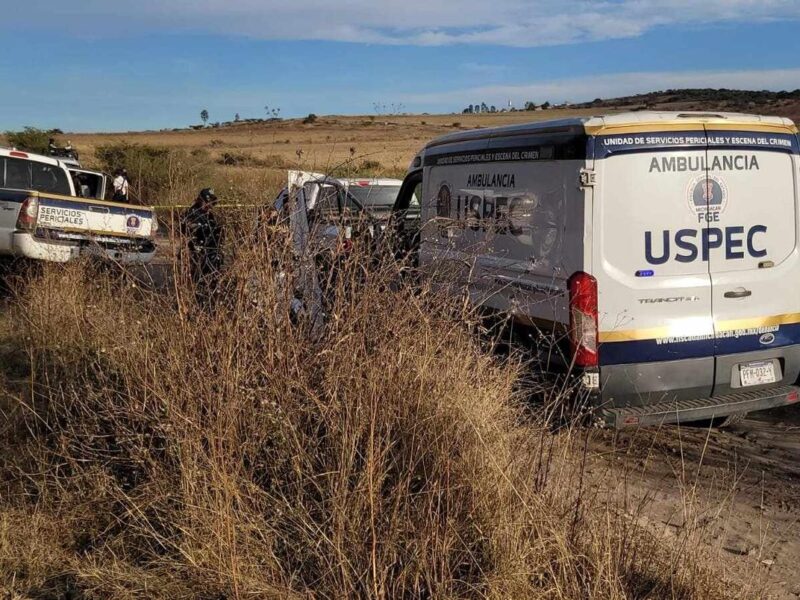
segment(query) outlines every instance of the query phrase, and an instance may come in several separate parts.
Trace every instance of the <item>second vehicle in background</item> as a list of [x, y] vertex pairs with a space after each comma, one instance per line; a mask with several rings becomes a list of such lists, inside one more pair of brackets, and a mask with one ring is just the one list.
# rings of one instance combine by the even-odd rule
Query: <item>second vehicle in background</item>
[[313, 172], [288, 171], [288, 186], [280, 192], [274, 203], [275, 208], [286, 217], [288, 208], [288, 190], [292, 189], [303, 194], [309, 229], [316, 230], [318, 236], [334, 244], [338, 239], [349, 240], [354, 236], [354, 228], [365, 231], [372, 235], [378, 230], [383, 230], [392, 214], [393, 205], [402, 184], [402, 180], [385, 178], [336, 178]]

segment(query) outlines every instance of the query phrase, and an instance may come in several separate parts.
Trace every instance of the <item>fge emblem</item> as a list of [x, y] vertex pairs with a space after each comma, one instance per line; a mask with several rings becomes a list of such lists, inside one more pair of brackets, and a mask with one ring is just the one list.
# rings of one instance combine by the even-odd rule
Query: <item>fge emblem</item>
[[696, 214], [698, 223], [718, 222], [727, 205], [728, 199], [728, 193], [727, 186], [721, 178], [707, 173], [691, 180], [687, 188], [687, 193], [690, 210]]
[[134, 230], [138, 230], [141, 225], [141, 221], [139, 217], [135, 215], [128, 215], [126, 225], [128, 229]]

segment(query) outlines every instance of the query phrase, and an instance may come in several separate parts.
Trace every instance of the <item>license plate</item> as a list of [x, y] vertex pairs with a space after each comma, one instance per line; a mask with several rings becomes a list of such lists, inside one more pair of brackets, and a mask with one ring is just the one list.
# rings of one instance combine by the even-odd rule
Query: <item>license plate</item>
[[740, 365], [740, 371], [741, 385], [744, 387], [773, 383], [777, 380], [773, 361], [765, 361], [763, 362], [757, 362]]

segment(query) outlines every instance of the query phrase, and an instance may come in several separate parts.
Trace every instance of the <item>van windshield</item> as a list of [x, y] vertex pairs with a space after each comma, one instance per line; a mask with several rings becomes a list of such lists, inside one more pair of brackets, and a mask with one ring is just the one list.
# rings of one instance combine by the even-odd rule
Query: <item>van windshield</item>
[[400, 189], [400, 185], [372, 185], [366, 186], [350, 185], [348, 191], [362, 206], [369, 210], [390, 210], [394, 204], [395, 200]]

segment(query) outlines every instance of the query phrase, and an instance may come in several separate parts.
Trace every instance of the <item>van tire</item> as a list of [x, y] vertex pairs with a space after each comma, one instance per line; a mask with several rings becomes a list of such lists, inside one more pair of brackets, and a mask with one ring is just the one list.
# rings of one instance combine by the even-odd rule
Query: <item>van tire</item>
[[718, 418], [712, 419], [712, 426], [719, 429], [723, 429], [731, 427], [740, 423], [744, 420], [748, 413], [736, 413], [727, 416]]
[[694, 427], [703, 428], [726, 429], [741, 423], [746, 417], [747, 413], [736, 413], [730, 415], [699, 420], [688, 423], [686, 424]]

